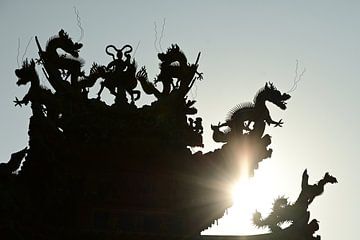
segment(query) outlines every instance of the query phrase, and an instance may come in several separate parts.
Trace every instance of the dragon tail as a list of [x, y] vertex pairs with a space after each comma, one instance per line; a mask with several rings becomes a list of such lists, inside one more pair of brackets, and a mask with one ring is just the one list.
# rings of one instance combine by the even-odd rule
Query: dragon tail
[[154, 84], [148, 81], [148, 77], [147, 75], [146, 68], [143, 66], [136, 75], [137, 80], [139, 81], [145, 93], [151, 95], [151, 94], [155, 95], [156, 98], [160, 98], [161, 96], [161, 94], [159, 90], [154, 86]]
[[264, 227], [268, 226], [267, 225], [263, 219], [261, 213], [257, 211], [253, 214], [253, 216], [252, 220], [254, 225], [259, 228]]
[[268, 218], [264, 219], [262, 217], [261, 213], [257, 211], [253, 214], [253, 218], [252, 220], [254, 225], [259, 228], [266, 227], [268, 227], [269, 228], [271, 232], [276, 232], [282, 229], [279, 226], [279, 222], [274, 219], [274, 221]]

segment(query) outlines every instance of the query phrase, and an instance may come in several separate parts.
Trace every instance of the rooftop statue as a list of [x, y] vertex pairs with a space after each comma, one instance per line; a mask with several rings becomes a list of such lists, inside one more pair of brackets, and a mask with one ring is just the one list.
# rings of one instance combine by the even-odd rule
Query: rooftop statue
[[[131, 103], [134, 104], [136, 100], [140, 99], [140, 91], [134, 90], [137, 85], [137, 80], [135, 75], [137, 66], [134, 59], [132, 62], [130, 54], [132, 50], [132, 46], [128, 45], [123, 46], [120, 50], [111, 44], [106, 47], [106, 54], [113, 56], [113, 61], [108, 64], [106, 68], [106, 71], [103, 76], [104, 80], [101, 83], [101, 87], [98, 93], [98, 99], [105, 86], [115, 97], [116, 102], [122, 101], [126, 102], [126, 91], [131, 97]], [[108, 51], [109, 48], [113, 48], [117, 51], [116, 58], [112, 53]], [[129, 49], [123, 54], [124, 49]], [[125, 56], [125, 60], [123, 60], [123, 55]]]
[[[63, 29], [58, 34], [48, 40], [44, 49], [38, 37], [34, 37], [40, 54], [38, 59], [25, 60], [21, 68], [15, 70], [18, 86], [30, 83], [29, 90], [22, 99], [15, 98], [15, 106], [22, 106], [31, 103], [32, 115], [29, 122], [29, 142], [27, 147], [12, 156], [9, 162], [0, 165], [0, 188], [4, 190], [0, 200], [1, 228], [8, 239], [67, 239], [111, 236], [113, 240], [124, 235], [153, 236], [166, 239], [170, 236], [195, 236], [219, 219], [232, 204], [231, 195], [226, 189], [237, 180], [245, 158], [251, 162], [246, 168], [251, 175], [262, 160], [271, 157], [271, 137], [265, 131], [266, 124], [281, 128], [283, 121], [273, 121], [264, 102], [269, 101], [284, 111], [290, 95], [279, 92], [272, 83], [266, 83], [256, 96], [253, 103], [236, 107], [224, 123], [212, 126], [214, 141], [224, 143], [220, 148], [207, 153], [191, 151], [190, 147], [203, 147], [202, 133], [208, 127], [203, 125], [202, 117], [197, 115], [196, 101], [188, 99], [187, 95], [195, 82], [204, 79], [199, 69], [200, 52], [194, 63], [190, 62], [178, 45], [173, 45], [165, 52], [159, 53], [160, 71], [153, 82], [149, 81], [145, 65], [137, 70], [138, 64], [131, 55], [133, 47], [127, 44], [120, 48], [109, 43], [103, 52], [111, 57], [108, 64], [94, 63], [88, 73], [83, 69], [83, 61], [79, 56], [82, 43], [74, 42]], [[320, 187], [313, 187], [304, 183], [302, 197], [307, 205], [321, 192]], [[154, 95], [156, 100], [139, 108], [135, 102], [145, 94]], [[102, 101], [103, 91], [106, 87], [116, 99], [110, 105]], [[41, 86], [39, 79], [39, 67], [47, 80], [48, 86]], [[97, 96], [91, 99], [88, 92], [97, 89]], [[56, 53], [59, 48], [67, 53], [62, 55]], [[5, 199], [16, 199], [12, 203]]]
[[[248, 131], [249, 135], [253, 136], [262, 137], [264, 132], [266, 123], [269, 125], [273, 124], [277, 127], [281, 127], [283, 123], [282, 119], [277, 122], [272, 119], [269, 111], [265, 104], [266, 100], [274, 104], [283, 110], [287, 109], [286, 108], [286, 101], [290, 98], [290, 94], [282, 93], [276, 89], [272, 83], [266, 83], [264, 88], [259, 90], [254, 98], [254, 102], [252, 103], [239, 104], [230, 111], [229, 116], [225, 123], [221, 124], [220, 123], [216, 126], [212, 126], [214, 133], [213, 137], [215, 142], [227, 142], [226, 139], [230, 137], [226, 135], [234, 134], [237, 135], [243, 135], [244, 131]], [[228, 132], [224, 133], [218, 129], [225, 126], [231, 129]], [[253, 128], [250, 130], [250, 126], [253, 122]]]
[[[53, 88], [58, 89], [58, 83], [54, 82], [62, 80], [62, 76], [66, 80], [69, 75], [71, 75], [71, 85], [76, 86], [78, 81], [78, 77], [82, 74], [80, 70], [83, 64], [81, 60], [77, 59], [79, 55], [79, 51], [83, 44], [74, 42], [65, 31], [61, 29], [58, 34], [49, 39], [46, 45], [45, 51], [42, 51], [36, 36], [36, 40], [39, 50], [40, 60], [43, 61], [43, 65], [48, 73], [57, 74], [53, 77], [49, 77], [48, 79]], [[64, 54], [60, 56], [57, 51], [59, 48], [71, 55]], [[67, 71], [65, 76], [65, 71]], [[58, 75], [62, 74], [63, 76]]]
[[[324, 190], [324, 186], [328, 183], [332, 184], [337, 183], [337, 179], [327, 172], [321, 180], [319, 180], [317, 184], [309, 185], [308, 180], [309, 177], [306, 168], [302, 176], [301, 191], [297, 199], [294, 203], [290, 203], [287, 198], [283, 197], [276, 199], [273, 205], [272, 211], [266, 218], [262, 218], [261, 213], [255, 212], [253, 216], [253, 221], [256, 226], [261, 227], [267, 227], [274, 233], [278, 235], [278, 239], [289, 239], [320, 240], [320, 236], [318, 235], [314, 236], [314, 234], [319, 228], [318, 221], [314, 219], [310, 221], [310, 212], [308, 211], [308, 207], [316, 197], [322, 194]], [[282, 223], [290, 223], [290, 226], [284, 229], [280, 228]]]
[[[230, 111], [228, 118], [225, 123], [220, 123], [217, 125], [211, 125], [211, 129], [213, 130], [213, 138], [215, 142], [227, 142], [235, 138], [247, 145], [252, 146], [250, 149], [254, 149], [253, 153], [248, 156], [256, 169], [259, 162], [266, 158], [271, 157], [272, 149], [267, 149], [271, 142], [271, 138], [269, 134], [264, 134], [266, 124], [270, 125], [272, 124], [276, 127], [281, 127], [283, 123], [281, 119], [277, 122], [272, 119], [269, 111], [265, 104], [266, 100], [274, 104], [283, 110], [286, 110], [286, 101], [291, 98], [289, 94], [283, 93], [276, 89], [272, 83], [266, 83], [264, 88], [260, 89], [254, 98], [253, 103], [247, 103], [239, 104]], [[221, 132], [221, 128], [226, 129]]]

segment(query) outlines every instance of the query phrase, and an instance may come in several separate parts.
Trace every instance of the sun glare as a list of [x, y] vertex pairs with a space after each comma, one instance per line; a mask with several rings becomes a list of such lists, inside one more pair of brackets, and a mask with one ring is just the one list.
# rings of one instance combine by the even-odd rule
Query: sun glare
[[257, 210], [267, 215], [270, 211], [275, 196], [272, 187], [271, 189], [273, 176], [270, 176], [271, 171], [270, 166], [262, 167], [262, 169], [256, 171], [254, 177], [249, 177], [244, 173], [237, 183], [232, 186], [233, 205], [227, 212], [223, 218], [222, 218], [210, 228], [202, 232], [203, 235], [251, 235], [269, 232], [265, 227], [260, 229], [254, 226], [252, 222], [252, 215]]

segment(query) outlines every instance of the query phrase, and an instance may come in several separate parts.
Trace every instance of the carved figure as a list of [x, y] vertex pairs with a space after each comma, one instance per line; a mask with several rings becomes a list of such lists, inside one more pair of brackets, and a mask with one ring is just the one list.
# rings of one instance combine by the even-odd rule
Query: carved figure
[[162, 94], [161, 93], [155, 86], [155, 84], [149, 81], [148, 78], [147, 72], [145, 66], [144, 66], [137, 72], [136, 77], [138, 81], [139, 81], [144, 92], [149, 95], [154, 95], [157, 99], [161, 98]]
[[303, 172], [302, 183], [302, 191], [298, 201], [300, 201], [300, 199], [303, 199], [303, 201], [308, 201], [308, 204], [311, 204], [315, 197], [316, 197], [322, 194], [324, 190], [324, 186], [328, 183], [332, 184], [337, 183], [337, 179], [329, 174], [330, 173], [326, 172], [323, 178], [317, 184], [311, 185], [308, 184], [308, 180], [309, 176], [308, 177], [307, 169]]
[[[150, 95], [154, 95], [158, 99], [162, 98], [169, 95], [175, 89], [179, 97], [185, 97], [188, 92], [191, 88], [197, 79], [202, 79], [202, 73], [199, 73], [197, 70], [200, 53], [199, 53], [197, 58], [195, 64], [189, 64], [185, 55], [180, 49], [178, 45], [173, 45], [164, 53], [159, 53], [158, 57], [161, 62], [159, 66], [160, 66], [160, 73], [157, 77], [153, 83], [148, 80], [147, 72], [145, 67], [142, 67], [136, 76], [141, 85], [144, 92]], [[194, 110], [190, 108], [193, 102], [188, 102], [186, 107], [191, 112], [188, 114], [194, 114]], [[163, 84], [162, 91], [160, 91], [156, 88], [156, 84], [160, 82]], [[177, 79], [176, 84], [173, 83], [174, 79]]]
[[[78, 77], [81, 75], [81, 68], [83, 64], [82, 60], [77, 59], [79, 56], [79, 50], [82, 46], [82, 43], [73, 42], [66, 32], [62, 28], [59, 32], [58, 36], [55, 36], [49, 39], [46, 45], [45, 51], [43, 53], [36, 37], [36, 41], [38, 45], [41, 60], [44, 61], [46, 69], [50, 75], [50, 71], [53, 75], [55, 68], [62, 71], [67, 70], [67, 74], [66, 79], [68, 75], [71, 75], [71, 86], [77, 86]], [[60, 55], [56, 52], [59, 48], [66, 52], [70, 54], [71, 56], [64, 54]]]
[[40, 89], [40, 83], [38, 75], [35, 69], [35, 63], [32, 59], [29, 64], [27, 58], [23, 63], [22, 68], [18, 69], [15, 70], [15, 73], [19, 80], [15, 83], [19, 86], [21, 85], [25, 85], [30, 82], [31, 84], [30, 88], [28, 92], [23, 98], [24, 99], [20, 100], [16, 97], [15, 104], [15, 106], [19, 105], [21, 108], [22, 104], [27, 105], [34, 96], [37, 96]]
[[[35, 68], [35, 64], [34, 60], [28, 61], [26, 59], [23, 63], [22, 68], [15, 70], [15, 73], [19, 80], [15, 83], [19, 86], [21, 85], [25, 85], [28, 83], [32, 83], [26, 95], [20, 100], [16, 97], [14, 102], [16, 107], [18, 104], [19, 106], [26, 105], [31, 101], [31, 105], [34, 115], [42, 115], [44, 110], [46, 110], [48, 117], [52, 117], [55, 118], [54, 108], [53, 106], [54, 104], [52, 100], [52, 95], [51, 91], [41, 86], [38, 75]], [[47, 108], [43, 110], [43, 104]]]
[[88, 76], [84, 76], [79, 82], [79, 87], [81, 90], [83, 94], [87, 95], [88, 91], [88, 89], [94, 86], [96, 82], [99, 78], [104, 78], [106, 73], [106, 69], [105, 66], [102, 66], [95, 63], [94, 62], [91, 68]]
[[[246, 131], [252, 136], [262, 137], [265, 129], [265, 122], [269, 125], [274, 124], [276, 128], [277, 126], [281, 127], [283, 123], [281, 118], [278, 122], [273, 120], [270, 115], [269, 111], [265, 104], [266, 100], [274, 104], [284, 111], [286, 108], [286, 101], [290, 98], [290, 94], [282, 93], [276, 89], [272, 83], [266, 83], [264, 88], [258, 91], [258, 92], [254, 99], [253, 103], [247, 103], [241, 104], [235, 107], [230, 111], [229, 116], [225, 123], [219, 124], [216, 126], [212, 125], [213, 133], [213, 137], [214, 141], [223, 141], [227, 139], [226, 135], [230, 134], [243, 135]], [[229, 130], [226, 132], [219, 131], [221, 127], [229, 127]], [[253, 123], [252, 129], [249, 127]]]
[[[154, 84], [161, 82], [163, 86], [161, 96], [165, 96], [169, 94], [173, 90], [178, 88], [184, 97], [192, 86], [196, 79], [202, 79], [202, 73], [197, 72], [198, 63], [200, 55], [199, 53], [195, 64], [189, 64], [185, 55], [180, 49], [178, 45], [173, 45], [164, 53], [159, 53], [158, 57], [161, 62], [159, 66], [161, 71], [155, 80]], [[175, 77], [177, 80], [176, 84], [173, 83]], [[154, 87], [146, 86], [144, 87], [148, 89]], [[143, 81], [142, 86], [147, 82]], [[151, 93], [157, 96], [157, 90], [156, 93]], [[196, 73], [197, 77], [194, 77]]]
[[217, 125], [212, 125], [211, 123], [211, 129], [213, 132], [212, 137], [215, 142], [217, 142], [224, 143], [229, 141], [230, 140], [231, 132], [229, 128], [223, 129], [225, 130], [220, 130], [220, 128], [222, 128], [226, 127], [219, 122]]
[[194, 132], [201, 134], [203, 133], [202, 119], [201, 117], [197, 117], [195, 120], [191, 118], [189, 118], [189, 124], [192, 128]]
[[306, 239], [317, 239], [317, 237], [313, 237], [312, 235], [318, 228], [317, 222], [314, 218], [309, 224], [310, 213], [311, 212], [307, 211], [309, 204], [311, 204], [314, 198], [322, 194], [324, 190], [324, 186], [328, 183], [337, 183], [337, 179], [331, 175], [327, 172], [321, 180], [317, 184], [311, 185], [308, 184], [308, 176], [306, 168], [302, 176], [302, 190], [294, 204], [289, 203], [288, 199], [284, 197], [280, 197], [276, 199], [273, 205], [272, 212], [266, 218], [262, 218], [261, 213], [256, 211], [253, 216], [253, 220], [254, 224], [258, 227], [269, 227], [272, 232], [277, 232], [282, 231], [281, 224], [286, 222], [290, 222], [292, 224], [287, 228], [295, 231], [299, 231], [302, 233], [306, 232], [309, 234]]
[[[117, 99], [118, 102], [120, 98], [121, 99], [126, 102], [126, 96], [125, 91], [130, 94], [132, 104], [140, 98], [140, 91], [134, 90], [137, 85], [136, 70], [137, 67], [134, 59], [132, 62], [131, 59], [130, 52], [132, 51], [132, 47], [130, 45], [126, 45], [120, 49], [118, 49], [112, 45], [108, 45], [105, 50], [107, 54], [113, 57], [113, 61], [109, 63], [106, 69], [105, 79], [101, 83], [101, 87], [98, 93], [98, 98], [99, 98], [104, 88], [105, 87], [109, 89], [110, 93], [114, 95]], [[117, 52], [117, 59], [110, 51], [109, 53], [109, 48], [114, 48]], [[123, 51], [128, 48], [130, 50], [126, 50], [123, 55]], [[124, 54], [125, 60], [122, 59]]]

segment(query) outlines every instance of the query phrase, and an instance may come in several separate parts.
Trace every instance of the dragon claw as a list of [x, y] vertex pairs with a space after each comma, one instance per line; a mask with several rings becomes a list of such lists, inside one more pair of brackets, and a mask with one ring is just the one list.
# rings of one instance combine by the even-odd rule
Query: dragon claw
[[37, 59], [36, 57], [35, 62], [37, 64], [42, 64], [42, 59], [40, 58]]
[[276, 124], [275, 122], [275, 127], [282, 127], [282, 124], [284, 123], [281, 118]]
[[16, 96], [14, 101], [13, 101], [15, 104], [15, 106], [19, 106], [22, 107], [22, 103]]

